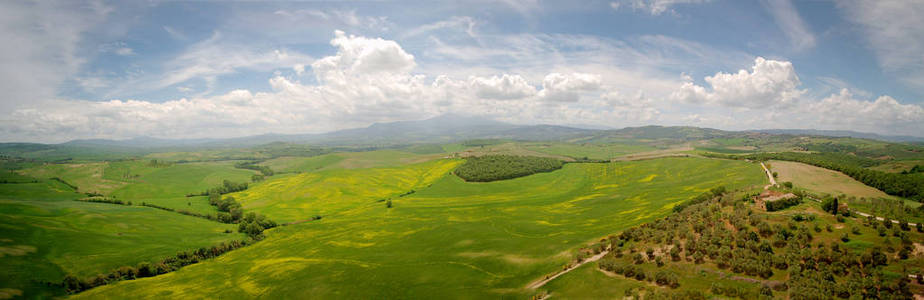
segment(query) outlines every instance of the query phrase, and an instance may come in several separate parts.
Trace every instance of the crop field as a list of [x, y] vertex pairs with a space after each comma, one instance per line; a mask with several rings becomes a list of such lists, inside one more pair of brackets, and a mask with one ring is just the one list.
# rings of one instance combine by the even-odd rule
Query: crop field
[[167, 167], [154, 168], [146, 167], [141, 167], [142, 171], [131, 183], [113, 191], [112, 195], [122, 199], [143, 201], [152, 198], [173, 198], [182, 197], [189, 193], [199, 192], [220, 185], [224, 179], [236, 182], [250, 182], [252, 174], [257, 174], [254, 170], [238, 169], [233, 167], [234, 161], [226, 162], [193, 163], [173, 164]]
[[532, 144], [527, 144], [524, 148], [543, 153], [557, 155], [566, 156], [576, 159], [587, 158], [593, 160], [606, 160], [629, 154], [657, 150], [657, 148], [642, 144], [605, 144], [589, 143], [581, 144], [559, 143], [536, 143]]
[[335, 169], [309, 173], [276, 176], [271, 180], [255, 184], [249, 189], [232, 195], [248, 210], [259, 212], [278, 222], [291, 222], [309, 219], [318, 215], [325, 217], [347, 211], [376, 201], [398, 196], [409, 191], [423, 188], [444, 175], [461, 162], [461, 160], [440, 160], [398, 167], [363, 169]]
[[182, 250], [189, 250], [234, 239], [240, 240], [245, 236], [237, 233], [224, 233], [235, 226], [144, 207], [80, 202], [72, 200], [82, 197], [60, 182], [49, 180], [43, 180], [38, 183], [16, 184], [0, 184], [0, 227], [4, 233], [0, 245], [0, 286], [25, 291], [27, 295], [48, 295], [42, 282], [59, 283], [65, 275], [90, 276], [106, 272], [124, 265], [135, 265], [141, 262], [158, 260]]
[[811, 191], [836, 195], [845, 194], [858, 197], [893, 198], [895, 197], [888, 195], [881, 191], [857, 181], [842, 173], [797, 162], [781, 161], [770, 161], [771, 171], [779, 172], [778, 182], [784, 182], [789, 181], [794, 183], [794, 186], [806, 189]]
[[574, 158], [564, 155], [555, 154], [527, 149], [526, 144], [520, 143], [507, 142], [505, 143], [466, 148], [466, 149], [456, 152], [454, 156], [463, 157], [494, 155], [532, 156], [541, 157], [547, 157], [560, 159], [564, 161], [573, 161]]
[[[673, 206], [719, 184], [730, 188], [762, 185], [766, 180], [758, 165], [739, 161], [692, 158], [667, 158], [645, 161], [602, 164], [569, 164], [557, 171], [497, 182], [468, 183], [449, 173], [459, 160], [441, 160], [390, 168], [331, 170], [273, 178], [235, 195], [246, 207], [283, 222], [322, 214], [322, 219], [268, 230], [264, 241], [162, 276], [122, 282], [78, 294], [76, 298], [239, 297], [285, 298], [298, 295], [322, 298], [486, 298], [530, 296], [535, 292], [525, 289], [526, 284], [560, 268], [580, 246], [617, 231], [668, 214]], [[378, 200], [391, 197], [391, 209]], [[410, 189], [417, 191], [401, 198]]]
[[95, 162], [93, 163], [65, 164], [46, 164], [19, 171], [19, 173], [32, 177], [39, 178], [51, 178], [56, 177], [78, 187], [80, 192], [89, 192], [108, 193], [126, 184], [126, 183], [120, 180], [115, 180], [108, 176], [103, 176], [109, 163], [105, 162]]
[[341, 156], [336, 154], [327, 154], [313, 157], [281, 157], [265, 161], [259, 165], [269, 167], [277, 173], [293, 173], [310, 172], [320, 170], [337, 163], [345, 159]]

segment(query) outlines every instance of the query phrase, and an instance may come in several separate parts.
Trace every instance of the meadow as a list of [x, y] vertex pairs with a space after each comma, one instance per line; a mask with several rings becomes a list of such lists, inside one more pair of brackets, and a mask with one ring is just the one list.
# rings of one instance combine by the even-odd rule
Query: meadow
[[806, 189], [810, 191], [829, 194], [835, 196], [845, 194], [857, 197], [878, 198], [886, 198], [893, 199], [897, 197], [888, 195], [881, 191], [866, 185], [842, 173], [797, 162], [783, 161], [774, 160], [769, 162], [771, 170], [778, 173], [777, 182], [793, 182], [794, 186]]
[[0, 286], [33, 297], [57, 295], [63, 291], [45, 283], [58, 284], [66, 274], [85, 277], [107, 272], [124, 265], [135, 265], [140, 262], [154, 262], [182, 250], [188, 250], [232, 240], [241, 240], [245, 235], [225, 232], [233, 230], [234, 226], [144, 207], [81, 202], [73, 200], [83, 197], [61, 182], [40, 179], [38, 183], [10, 184], [0, 184], [0, 227], [4, 233], [0, 245]]
[[[567, 164], [561, 170], [508, 180], [483, 183], [468, 183], [450, 173], [460, 160], [439, 160], [396, 167], [343, 170], [326, 170], [313, 173], [278, 176], [233, 195], [247, 208], [283, 222], [323, 215], [322, 219], [267, 230], [265, 241], [162, 276], [122, 282], [77, 294], [77, 298], [239, 297], [384, 298], [470, 298], [527, 297], [535, 293], [524, 286], [568, 262], [576, 249], [607, 235], [670, 213], [673, 206], [715, 186], [741, 187], [758, 186], [766, 180], [758, 165], [739, 161], [693, 158], [669, 158], [635, 162]], [[380, 200], [391, 198], [391, 209]]]
[[558, 143], [533, 143], [525, 145], [525, 148], [530, 150], [548, 154], [558, 155], [570, 157], [576, 159], [607, 160], [628, 154], [657, 150], [657, 148], [643, 144], [629, 144], [631, 143], [619, 144], [587, 143], [583, 144]]

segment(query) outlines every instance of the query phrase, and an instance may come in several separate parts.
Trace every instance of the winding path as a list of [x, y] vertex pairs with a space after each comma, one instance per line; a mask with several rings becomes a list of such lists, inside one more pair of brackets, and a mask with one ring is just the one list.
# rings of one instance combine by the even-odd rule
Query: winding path
[[763, 162], [760, 162], [760, 163], [762, 167], [765, 171], [767, 175], [770, 182], [770, 184], [765, 186], [764, 188], [765, 190], [769, 189], [769, 187], [778, 185], [777, 184], [777, 183], [772, 175], [771, 171], [769, 170]]
[[609, 249], [604, 251], [583, 261], [568, 268], [558, 272], [553, 275], [546, 278], [542, 280], [531, 283], [526, 287], [529, 289], [536, 289], [557, 278], [558, 277], [567, 273], [589, 262], [597, 261], [607, 254], [609, 253]]

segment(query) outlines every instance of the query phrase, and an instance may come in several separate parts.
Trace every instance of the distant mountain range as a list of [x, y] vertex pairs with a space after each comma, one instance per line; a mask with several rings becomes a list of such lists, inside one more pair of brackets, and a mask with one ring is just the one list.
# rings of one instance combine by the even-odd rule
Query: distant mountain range
[[894, 142], [924, 142], [924, 138], [908, 136], [890, 136], [850, 131], [779, 129], [740, 131], [726, 131], [715, 129], [684, 126], [654, 126], [630, 127], [619, 129], [591, 129], [551, 125], [516, 125], [485, 118], [448, 114], [424, 120], [376, 123], [364, 128], [345, 129], [321, 134], [268, 134], [236, 138], [220, 139], [163, 139], [148, 137], [141, 137], [123, 140], [91, 139], [71, 141], [57, 145], [76, 147], [104, 147], [113, 149], [166, 148], [246, 147], [278, 142], [312, 144], [326, 146], [380, 146], [421, 143], [442, 143], [478, 139], [495, 139], [587, 142], [629, 138], [642, 139], [655, 139], [694, 140], [738, 136], [752, 134], [768, 134], [805, 135], [860, 138]]
[[762, 130], [752, 130], [753, 132], [757, 132], [773, 134], [804, 135], [838, 137], [847, 137], [877, 140], [891, 142], [924, 142], [924, 137], [906, 136], [894, 136], [860, 132], [845, 130], [824, 130], [802, 129], [766, 129]]

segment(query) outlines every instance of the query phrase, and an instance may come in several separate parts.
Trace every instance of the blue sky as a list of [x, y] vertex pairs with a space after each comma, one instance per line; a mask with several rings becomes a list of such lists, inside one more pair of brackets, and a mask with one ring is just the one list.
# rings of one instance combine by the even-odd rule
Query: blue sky
[[58, 142], [76, 138], [128, 138], [138, 136], [174, 138], [229, 137], [267, 133], [313, 133], [368, 125], [375, 122], [428, 118], [445, 113], [480, 115], [518, 124], [576, 124], [615, 128], [653, 124], [702, 126], [733, 130], [768, 128], [845, 129], [889, 134], [924, 135], [924, 30], [924, 3], [912, 1], [724, 1], [718, 0], [508, 1], [299, 1], [287, 2], [157, 1], [135, 2], [79, 1], [3, 2], [0, 7], [0, 38], [11, 42], [1, 50], [0, 88], [8, 93], [0, 106], [0, 141]]

